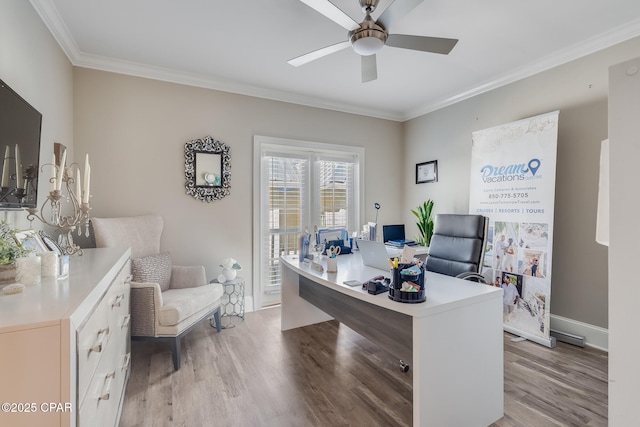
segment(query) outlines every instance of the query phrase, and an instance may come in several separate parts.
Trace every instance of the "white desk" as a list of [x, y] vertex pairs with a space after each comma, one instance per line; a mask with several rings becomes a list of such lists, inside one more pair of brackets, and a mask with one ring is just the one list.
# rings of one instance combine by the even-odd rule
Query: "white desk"
[[[354, 288], [341, 284], [346, 280], [365, 281], [382, 273], [389, 277], [389, 272], [365, 266], [361, 262], [360, 254], [338, 256], [338, 273], [316, 272], [306, 263], [299, 263], [297, 256], [281, 256], [282, 274], [282, 312], [281, 329], [286, 330], [326, 321], [335, 318], [404, 360], [410, 361], [413, 378], [413, 426], [486, 426], [503, 417], [503, 358], [502, 289], [428, 272], [425, 287], [427, 301], [419, 304], [404, 304], [390, 300], [387, 293], [372, 296], [358, 287]], [[384, 330], [370, 327], [370, 322], [377, 320], [389, 327]]]

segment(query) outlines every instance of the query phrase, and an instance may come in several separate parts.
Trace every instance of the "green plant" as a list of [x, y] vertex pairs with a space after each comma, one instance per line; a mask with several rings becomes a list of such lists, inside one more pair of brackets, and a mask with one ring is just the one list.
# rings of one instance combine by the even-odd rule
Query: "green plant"
[[10, 265], [14, 264], [16, 259], [20, 257], [26, 256], [29, 254], [30, 250], [24, 248], [16, 242], [14, 235], [17, 230], [12, 228], [5, 220], [0, 222], [0, 265]]
[[434, 204], [433, 200], [429, 199], [422, 204], [418, 206], [416, 210], [412, 210], [410, 211], [418, 218], [417, 224], [421, 236], [416, 239], [418, 244], [425, 246], [430, 246], [431, 238], [432, 238], [434, 225], [432, 212]]

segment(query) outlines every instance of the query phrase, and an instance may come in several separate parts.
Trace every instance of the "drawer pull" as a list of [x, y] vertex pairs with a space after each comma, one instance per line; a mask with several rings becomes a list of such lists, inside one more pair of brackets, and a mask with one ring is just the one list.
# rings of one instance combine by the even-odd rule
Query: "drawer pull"
[[124, 298], [124, 293], [118, 295], [115, 299], [112, 305], [112, 308], [116, 307], [120, 307], [121, 302]]
[[125, 362], [123, 365], [121, 370], [124, 371], [128, 370], [129, 367], [131, 362], [131, 354], [130, 352], [126, 354], [124, 360], [125, 358]]
[[[109, 400], [110, 398], [110, 391], [106, 391], [106, 392], [98, 396], [98, 401], [105, 400]], [[115, 371], [113, 371], [105, 376], [105, 380], [114, 379], [115, 377]], [[109, 389], [111, 386], [111, 381], [109, 381], [108, 386], [105, 388]]]
[[127, 314], [124, 318], [122, 323], [121, 328], [125, 328], [128, 327], [129, 323], [130, 323], [130, 319], [131, 315], [129, 314]]
[[108, 327], [106, 328], [100, 329], [97, 334], [98, 338], [99, 337], [103, 336], [99, 343], [90, 348], [89, 351], [98, 353], [102, 351], [103, 343], [105, 339], [105, 338], [109, 333], [109, 329]]

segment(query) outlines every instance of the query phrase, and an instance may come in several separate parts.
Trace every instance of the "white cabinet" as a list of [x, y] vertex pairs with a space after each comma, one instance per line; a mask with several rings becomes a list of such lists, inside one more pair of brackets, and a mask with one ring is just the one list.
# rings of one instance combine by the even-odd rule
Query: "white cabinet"
[[26, 288], [23, 293], [12, 295], [0, 294], [0, 403], [7, 402], [14, 407], [3, 407], [0, 413], [0, 425], [25, 426], [116, 426], [119, 419], [130, 364], [129, 299], [130, 251], [124, 248], [86, 249], [84, 255], [71, 257], [69, 278], [63, 280], [43, 279], [41, 285]]

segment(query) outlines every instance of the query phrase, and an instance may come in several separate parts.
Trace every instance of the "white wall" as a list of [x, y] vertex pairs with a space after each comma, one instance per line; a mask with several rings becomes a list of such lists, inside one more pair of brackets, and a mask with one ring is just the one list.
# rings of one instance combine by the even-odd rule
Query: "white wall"
[[640, 257], [638, 246], [640, 239], [640, 228], [638, 224], [638, 213], [640, 209], [637, 172], [640, 155], [640, 57], [610, 68], [609, 124], [610, 132], [610, 210], [609, 291], [610, 323], [609, 346], [609, 426], [629, 426], [638, 424], [636, 409], [640, 396], [640, 366], [637, 359], [640, 352], [638, 332], [640, 289], [633, 267]]
[[[70, 148], [70, 158], [73, 159], [73, 68], [29, 2], [24, 0], [3, 0], [0, 4], [0, 78], [42, 114], [42, 125], [40, 159], [49, 163], [53, 152], [53, 142], [60, 142]], [[26, 228], [30, 225], [26, 220], [26, 212], [9, 213], [6, 218], [20, 228]], [[43, 202], [49, 189], [49, 185], [46, 179], [40, 179], [38, 191], [39, 206]], [[42, 225], [34, 221], [33, 228], [40, 229]], [[44, 175], [49, 176], [47, 170]]]
[[[600, 142], [608, 136], [607, 115], [608, 66], [635, 56], [640, 49], [640, 37], [534, 76], [417, 118], [405, 123], [405, 178], [406, 198], [405, 221], [416, 234], [415, 220], [408, 210], [428, 198], [435, 199], [435, 212], [450, 213], [468, 213], [471, 136], [474, 131], [560, 109], [559, 122], [553, 264], [551, 306], [551, 314], [603, 328], [608, 328], [607, 295], [607, 249], [595, 243], [595, 230]], [[408, 166], [428, 160], [438, 160], [439, 182], [431, 184], [415, 184], [415, 172]]]
[[[365, 218], [371, 220], [375, 217], [374, 201], [382, 203], [381, 216], [390, 221], [402, 221], [403, 193], [397, 179], [402, 175], [402, 127], [400, 123], [175, 84], [86, 69], [75, 69], [75, 139], [77, 156], [89, 153], [92, 165], [92, 216], [105, 217], [158, 213], [166, 219], [161, 248], [171, 252], [175, 263], [203, 264], [210, 279], [218, 276], [220, 260], [230, 256], [238, 260], [244, 269], [240, 274], [247, 280], [247, 294], [251, 294], [253, 171], [253, 135], [275, 136], [290, 139], [365, 147]], [[206, 204], [185, 194], [184, 143], [208, 135], [230, 146], [231, 160], [231, 194], [223, 199]]]

